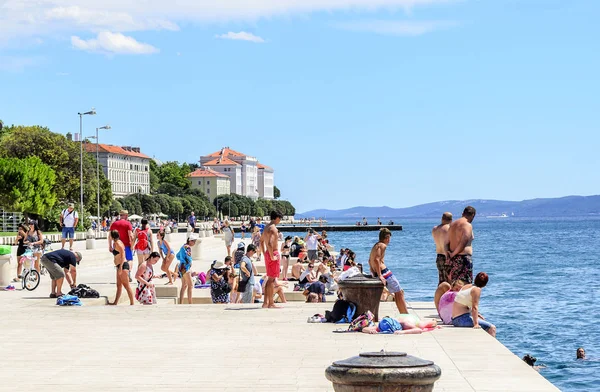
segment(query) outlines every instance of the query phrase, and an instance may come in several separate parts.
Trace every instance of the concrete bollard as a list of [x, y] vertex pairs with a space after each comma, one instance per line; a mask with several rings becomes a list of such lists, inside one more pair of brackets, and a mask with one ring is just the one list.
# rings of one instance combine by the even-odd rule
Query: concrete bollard
[[381, 296], [384, 287], [380, 280], [376, 278], [367, 278], [361, 274], [338, 282], [345, 300], [355, 303], [357, 307], [356, 311], [356, 315], [359, 315], [369, 311], [373, 313], [375, 321], [378, 321], [378, 314]]
[[441, 377], [441, 369], [431, 361], [421, 359], [402, 352], [386, 352], [382, 350], [378, 352], [362, 353], [358, 356], [335, 362], [326, 369], [326, 378], [333, 383], [334, 392], [375, 392], [379, 391], [392, 392], [433, 392], [434, 383]]
[[89, 229], [86, 234], [86, 248], [87, 250], [91, 250], [95, 249], [95, 242], [96, 242], [95, 238], [95, 234], [93, 230], [91, 229]]
[[195, 244], [192, 248], [192, 258], [195, 260], [200, 260], [201, 258], [201, 244], [202, 240], [200, 239], [198, 239]]
[[5, 287], [11, 284], [11, 265], [12, 257], [9, 253], [8, 255], [0, 255], [0, 286]]

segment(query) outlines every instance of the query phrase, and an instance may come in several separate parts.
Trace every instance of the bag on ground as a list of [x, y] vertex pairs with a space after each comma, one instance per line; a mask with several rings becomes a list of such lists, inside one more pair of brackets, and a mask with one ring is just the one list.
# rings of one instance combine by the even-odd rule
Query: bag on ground
[[354, 319], [354, 315], [356, 310], [356, 305], [353, 303], [342, 299], [338, 299], [335, 303], [331, 311], [325, 311], [325, 317], [327, 320], [327, 322], [338, 323], [350, 323]]
[[367, 311], [359, 316], [351, 322], [348, 328], [348, 331], [353, 332], [360, 332], [363, 328], [375, 325], [373, 321], [374, 317], [371, 311]]
[[99, 292], [84, 284], [79, 284], [76, 288], [72, 289], [68, 294], [72, 296], [75, 296], [79, 298], [99, 298]]

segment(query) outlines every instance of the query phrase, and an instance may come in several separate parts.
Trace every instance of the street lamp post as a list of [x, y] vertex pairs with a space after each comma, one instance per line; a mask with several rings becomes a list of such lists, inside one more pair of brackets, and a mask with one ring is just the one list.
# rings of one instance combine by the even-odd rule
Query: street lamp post
[[80, 221], [83, 222], [85, 218], [84, 216], [83, 195], [83, 146], [82, 123], [82, 119], [83, 115], [94, 115], [97, 113], [93, 107], [92, 110], [87, 112], [82, 112], [84, 113], [79, 112], [78, 114], [80, 117], [80, 131], [79, 135], [80, 137]]

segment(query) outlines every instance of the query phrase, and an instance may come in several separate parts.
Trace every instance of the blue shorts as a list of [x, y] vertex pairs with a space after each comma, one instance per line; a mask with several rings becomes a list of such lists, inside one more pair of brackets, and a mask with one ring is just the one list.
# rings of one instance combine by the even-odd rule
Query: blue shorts
[[133, 254], [130, 246], [125, 246], [125, 257], [127, 261], [132, 261], [133, 259]]
[[[465, 313], [452, 319], [452, 325], [456, 327], [473, 327], [474, 323], [473, 319], [470, 313]], [[492, 324], [484, 320], [480, 319], [479, 318], [478, 323], [483, 330], [488, 331], [492, 326]]]
[[62, 230], [62, 239], [73, 239], [74, 237], [74, 227], [63, 227]]

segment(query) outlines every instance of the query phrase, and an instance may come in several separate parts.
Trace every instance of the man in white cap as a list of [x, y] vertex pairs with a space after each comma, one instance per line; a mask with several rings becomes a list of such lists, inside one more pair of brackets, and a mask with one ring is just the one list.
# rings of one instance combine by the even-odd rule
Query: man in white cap
[[59, 218], [62, 231], [62, 239], [61, 237], [62, 248], [60, 249], [64, 249], [65, 243], [68, 238], [71, 252], [73, 249], [73, 245], [75, 229], [79, 221], [78, 213], [74, 208], [74, 203], [69, 203], [67, 209], [62, 210]]

